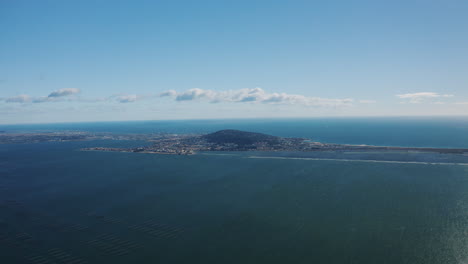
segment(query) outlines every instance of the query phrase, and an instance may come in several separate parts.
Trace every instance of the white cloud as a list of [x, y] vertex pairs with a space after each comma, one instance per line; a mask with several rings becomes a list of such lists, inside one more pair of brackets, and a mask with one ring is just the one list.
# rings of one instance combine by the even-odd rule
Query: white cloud
[[54, 97], [60, 97], [72, 95], [80, 93], [80, 89], [74, 88], [65, 88], [61, 89], [54, 91], [47, 96], [51, 98]]
[[111, 96], [106, 98], [107, 101], [116, 101], [122, 103], [131, 103], [136, 102], [141, 100], [155, 97], [154, 95], [150, 94], [139, 94], [141, 95], [135, 94], [115, 94]]
[[47, 102], [55, 101], [58, 100], [54, 97], [42, 96], [38, 97], [36, 97], [32, 99], [33, 104], [34, 103], [38, 103]]
[[[80, 93], [80, 90], [75, 88], [63, 88], [65, 89], [61, 89], [54, 91], [47, 96], [44, 96], [34, 97], [24, 94], [13, 97], [7, 98], [3, 98], [3, 102], [4, 101], [8, 103], [37, 103], [50, 102], [63, 101], [65, 97], [66, 97]], [[75, 100], [77, 99], [72, 97], [67, 100]]]
[[362, 104], [374, 104], [377, 102], [374, 100], [359, 100], [359, 103]]
[[182, 93], [177, 93], [176, 96], [176, 100], [179, 101], [193, 100], [195, 99], [206, 98], [211, 100], [215, 100], [215, 97], [221, 95], [216, 92], [209, 90], [205, 90], [197, 88], [194, 89], [191, 89]]
[[177, 94], [178, 93], [174, 90], [170, 90], [166, 91], [162, 93], [159, 94], [160, 97], [172, 96], [176, 96]]
[[457, 102], [453, 104], [457, 105], [468, 105], [468, 101], [466, 102]]
[[409, 103], [420, 103], [427, 100], [438, 98], [444, 98], [453, 97], [453, 95], [449, 94], [441, 94], [433, 92], [422, 92], [418, 93], [414, 93], [400, 94], [396, 95], [398, 98], [408, 100]]
[[282, 93], [269, 93], [261, 88], [248, 88], [236, 90], [222, 91], [205, 90], [203, 89], [195, 88], [182, 92], [178, 92], [171, 90], [160, 94], [160, 97], [169, 96], [174, 97], [176, 101], [182, 101], [205, 100], [212, 102], [210, 103], [227, 102], [235, 102], [239, 103], [246, 102], [252, 102], [268, 104], [294, 104], [312, 106], [340, 106], [351, 105], [354, 99], [334, 99], [315, 97], [309, 97], [301, 95]]
[[125, 103], [134, 102], [142, 98], [142, 97], [137, 95], [131, 94], [133, 95], [123, 95], [116, 97], [116, 100], [121, 103]]
[[7, 98], [6, 97], [5, 102], [12, 103], [26, 103], [31, 101], [31, 97], [28, 95], [23, 94], [16, 96]]

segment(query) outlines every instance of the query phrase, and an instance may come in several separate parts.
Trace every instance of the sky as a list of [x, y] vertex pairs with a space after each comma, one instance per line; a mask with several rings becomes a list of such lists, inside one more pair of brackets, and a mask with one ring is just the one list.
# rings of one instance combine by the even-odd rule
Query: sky
[[0, 124], [98, 121], [239, 118], [385, 116], [435, 116], [468, 115], [468, 0], [402, 0], [382, 1], [378, 0], [276, 1], [237, 0], [233, 1], [171, 1], [68, 0], [46, 1], [1, 0], [0, 5]]

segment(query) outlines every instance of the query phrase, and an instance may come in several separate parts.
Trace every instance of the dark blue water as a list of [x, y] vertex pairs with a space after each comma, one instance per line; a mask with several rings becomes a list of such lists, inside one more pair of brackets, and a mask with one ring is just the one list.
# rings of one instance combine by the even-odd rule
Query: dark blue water
[[[0, 254], [3, 263], [172, 263], [430, 263], [466, 263], [468, 256], [468, 166], [424, 161], [428, 159], [451, 159], [450, 156], [419, 156], [415, 152], [410, 154], [418, 163], [350, 161], [333, 160], [328, 152], [324, 157], [330, 160], [273, 158], [256, 153], [210, 153], [188, 156], [160, 155], [136, 153], [82, 152], [79, 148], [93, 146], [133, 146], [142, 142], [122, 141], [53, 142], [32, 144], [0, 145]], [[328, 142], [416, 146], [468, 147], [467, 119], [331, 119], [308, 120], [184, 121], [69, 124], [22, 126], [2, 126], [0, 130], [73, 130], [124, 133], [185, 132], [198, 133], [231, 127], [283, 136], [308, 137]], [[359, 153], [383, 160], [382, 154]]]

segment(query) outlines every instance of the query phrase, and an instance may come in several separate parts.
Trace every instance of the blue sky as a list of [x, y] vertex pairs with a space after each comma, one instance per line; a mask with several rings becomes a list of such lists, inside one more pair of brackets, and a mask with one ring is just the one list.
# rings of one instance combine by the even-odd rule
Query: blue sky
[[65, 1], [37, 1], [7, 0], [0, 2], [0, 123], [61, 122], [81, 121], [280, 117], [458, 115], [468, 115], [468, 1], [377, 1], [174, 1]]

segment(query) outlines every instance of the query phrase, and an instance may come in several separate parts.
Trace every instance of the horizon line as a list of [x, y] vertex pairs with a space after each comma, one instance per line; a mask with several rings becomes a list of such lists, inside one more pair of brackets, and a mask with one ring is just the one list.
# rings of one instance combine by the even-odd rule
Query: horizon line
[[397, 115], [373, 116], [369, 115], [349, 116], [325, 116], [303, 117], [250, 117], [236, 118], [232, 117], [224, 118], [212, 118], [174, 119], [147, 119], [125, 120], [114, 120], [82, 121], [68, 121], [46, 122], [35, 122], [13, 123], [0, 123], [0, 126], [27, 125], [69, 124], [82, 123], [105, 123], [128, 122], [147, 122], [170, 121], [200, 121], [235, 120], [280, 120], [289, 119], [293, 120], [306, 119], [342, 119], [365, 118], [468, 118], [468, 114], [462, 114], [458, 115]]

